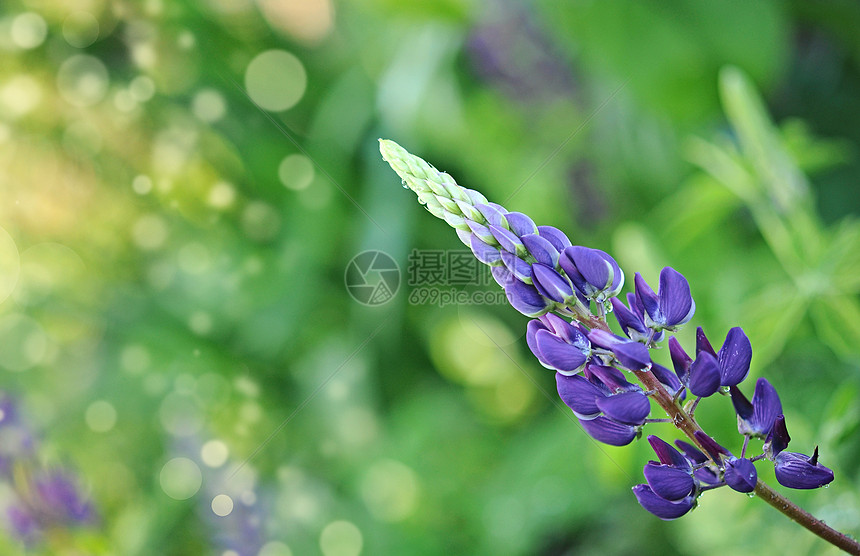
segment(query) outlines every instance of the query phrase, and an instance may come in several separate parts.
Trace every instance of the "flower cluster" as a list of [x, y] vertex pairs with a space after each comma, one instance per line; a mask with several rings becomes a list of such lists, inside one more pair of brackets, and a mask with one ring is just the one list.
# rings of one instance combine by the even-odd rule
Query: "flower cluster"
[[[538, 226], [525, 215], [488, 202], [481, 193], [458, 186], [453, 179], [390, 141], [380, 140], [381, 153], [431, 213], [449, 223], [481, 262], [491, 266], [492, 272], [513, 307], [533, 319], [527, 326], [527, 344], [542, 366], [555, 371], [558, 393], [590, 436], [609, 445], [623, 446], [638, 438], [647, 422], [667, 420], [649, 418], [653, 398], [694, 443], [676, 441], [676, 448], [655, 436], [647, 437], [658, 458], [644, 467], [647, 484], [637, 485], [632, 491], [645, 509], [663, 519], [676, 519], [691, 510], [702, 492], [726, 485], [739, 492], [752, 493], [759, 483], [754, 462], [765, 458], [773, 462], [778, 482], [789, 488], [815, 488], [833, 481], [833, 472], [818, 462], [818, 449], [810, 456], [786, 451], [789, 439], [778, 395], [770, 382], [759, 378], [751, 403], [737, 387], [748, 377], [752, 355], [751, 342], [740, 327], [731, 328], [719, 350], [714, 349], [701, 327], [697, 330], [694, 358], [687, 354], [673, 334], [692, 319], [696, 308], [687, 279], [672, 267], [662, 268], [656, 293], [637, 272], [633, 292], [626, 295], [626, 303], [617, 297], [624, 286], [624, 274], [613, 257], [599, 250], [573, 245], [565, 234], [550, 226]], [[739, 458], [706, 434], [693, 418], [698, 402], [717, 393], [729, 394], [738, 417], [738, 431], [745, 437]], [[666, 340], [675, 372], [652, 361], [651, 350]], [[754, 457], [746, 457], [750, 438], [764, 439], [763, 453]], [[613, 333], [606, 320], [607, 312], [613, 312], [623, 336]], [[632, 375], [648, 389], [627, 380]]]
[[37, 463], [36, 440], [29, 428], [20, 417], [17, 404], [11, 397], [0, 393], [0, 481], [8, 486], [0, 502], [5, 512], [6, 524], [9, 530], [16, 538], [29, 545], [39, 542], [47, 533], [93, 523], [97, 518], [92, 502], [83, 494], [76, 478], [70, 470], [58, 466], [47, 468]]

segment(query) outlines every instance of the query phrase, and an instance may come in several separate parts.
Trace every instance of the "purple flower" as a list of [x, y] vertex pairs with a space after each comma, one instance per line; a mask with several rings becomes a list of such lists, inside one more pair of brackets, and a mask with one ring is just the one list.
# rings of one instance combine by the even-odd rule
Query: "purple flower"
[[691, 296], [689, 285], [685, 278], [675, 270], [670, 267], [664, 267], [660, 274], [658, 294], [654, 292], [637, 272], [634, 279], [637, 302], [643, 307], [646, 326], [655, 330], [668, 330], [673, 331], [689, 321], [695, 312], [695, 304]]
[[551, 241], [537, 233], [522, 235], [521, 240], [528, 251], [535, 259], [539, 263], [554, 269], [558, 266], [559, 255], [559, 251]]
[[650, 461], [643, 469], [643, 473], [653, 493], [664, 499], [674, 502], [680, 501], [692, 493], [697, 486], [692, 467], [690, 463], [683, 455], [670, 445], [658, 437], [651, 435], [647, 439], [658, 456], [659, 462]]
[[543, 366], [567, 375], [577, 374], [583, 368], [591, 355], [591, 345], [584, 332], [576, 325], [572, 324], [553, 314], [546, 314], [537, 319], [530, 321], [527, 328], [527, 344]]
[[572, 245], [567, 236], [561, 231], [551, 226], [538, 226], [538, 232], [541, 237], [549, 241], [559, 253], [568, 247]]
[[667, 390], [671, 395], [675, 396], [680, 390], [680, 399], [684, 399], [685, 395], [684, 388], [677, 376], [668, 369], [652, 361], [651, 367], [651, 371], [658, 380]]
[[675, 502], [664, 499], [655, 493], [648, 485], [641, 484], [633, 487], [633, 492], [641, 506], [646, 510], [661, 519], [666, 520], [672, 520], [681, 517], [690, 511], [696, 505], [696, 497], [691, 495], [679, 501]]
[[561, 253], [559, 264], [570, 278], [576, 288], [587, 298], [601, 302], [618, 294], [623, 286], [624, 280], [623, 273], [615, 260], [605, 252], [595, 249], [579, 246], [569, 246]]
[[578, 419], [586, 433], [593, 438], [603, 443], [615, 446], [623, 446], [628, 444], [638, 437], [640, 431], [640, 427], [619, 423], [606, 417], [601, 416], [590, 420]]
[[746, 493], [752, 492], [755, 488], [757, 481], [757, 472], [755, 466], [749, 459], [743, 458], [730, 458], [726, 463], [724, 477], [726, 482], [730, 488], [739, 492]]
[[782, 406], [778, 395], [774, 387], [765, 378], [759, 378], [756, 383], [752, 404], [742, 393], [737, 386], [730, 386], [730, 394], [738, 419], [738, 429], [740, 434], [752, 436], [764, 439], [770, 432], [778, 415], [782, 415]]
[[32, 544], [38, 539], [40, 534], [39, 525], [32, 513], [24, 507], [17, 505], [10, 505], [7, 509], [6, 513], [8, 522], [12, 533], [19, 539], [25, 543]]
[[681, 440], [675, 440], [675, 444], [684, 454], [695, 467], [694, 475], [699, 482], [711, 485], [716, 485], [720, 483], [720, 479], [711, 466], [708, 464], [709, 460], [707, 456], [696, 447], [688, 443]]
[[694, 432], [694, 437], [711, 458], [715, 462], [719, 464], [721, 461], [723, 456], [731, 456], [731, 453], [725, 448], [719, 444], [711, 437], [699, 429]]
[[691, 360], [675, 337], [670, 337], [669, 342], [670, 354], [674, 368], [680, 382], [686, 386], [693, 395], [704, 397], [713, 395], [720, 388], [720, 372], [717, 357], [704, 350], [699, 352], [695, 361]]
[[827, 485], [834, 480], [834, 474], [832, 470], [818, 463], [818, 446], [816, 446], [812, 457], [802, 454], [783, 451], [778, 454], [775, 459], [775, 475], [778, 482], [784, 486], [796, 489], [812, 489]]
[[658, 343], [662, 341], [665, 335], [664, 331], [655, 332], [646, 326], [644, 318], [644, 309], [637, 301], [635, 294], [628, 292], [627, 297], [628, 305], [625, 305], [619, 298], [614, 297], [610, 300], [612, 304], [615, 316], [623, 332], [631, 339], [635, 341], [645, 343], [651, 338], [652, 343]]
[[620, 337], [604, 330], [595, 329], [588, 332], [588, 339], [595, 345], [611, 351], [620, 365], [629, 370], [636, 371], [647, 369], [651, 364], [650, 356], [647, 347], [638, 342]]
[[693, 490], [695, 486], [695, 481], [691, 469], [683, 469], [670, 465], [661, 464], [652, 461], [647, 463], [643, 469], [643, 473], [648, 484], [654, 493], [663, 498], [670, 501], [678, 501], [689, 495]]
[[515, 277], [511, 277], [504, 283], [505, 294], [510, 304], [518, 311], [526, 316], [534, 318], [545, 314], [550, 308], [550, 301], [543, 297], [533, 285], [527, 284]]
[[718, 354], [715, 352], [700, 326], [697, 330], [697, 358], [699, 353], [706, 352], [716, 356], [719, 362], [720, 382], [722, 386], [735, 386], [744, 380], [749, 372], [752, 354], [751, 342], [740, 327], [731, 328]]
[[786, 449], [790, 441], [790, 437], [786, 427], [784, 415], [780, 414], [776, 418], [772, 427], [765, 441], [763, 448], [765, 453], [769, 459], [774, 459], [781, 452]]
[[813, 455], [809, 456], [803, 454], [785, 451], [790, 441], [783, 414], [775, 419], [773, 427], [765, 443], [765, 452], [774, 462], [776, 479], [780, 484], [789, 488], [800, 489], [812, 489], [827, 485], [834, 480], [834, 474], [832, 470], [822, 465], [818, 461], [819, 453], [818, 446], [815, 447]]
[[533, 284], [539, 293], [544, 297], [556, 302], [566, 304], [572, 305], [576, 304], [577, 300], [569, 280], [549, 266], [539, 263], [532, 264], [532, 280]]
[[614, 368], [588, 364], [581, 375], [567, 376], [558, 373], [556, 377], [559, 396], [580, 420], [592, 420], [602, 415], [613, 421], [624, 425], [635, 426], [642, 426], [650, 412], [650, 402], [640, 387], [628, 382], [620, 371]]
[[57, 469], [46, 472], [33, 480], [34, 506], [38, 507], [43, 514], [43, 521], [47, 521], [69, 525], [90, 522], [94, 517], [94, 511], [91, 503], [80, 492], [72, 477], [66, 472]]
[[718, 354], [722, 386], [735, 386], [744, 380], [749, 372], [752, 354], [752, 347], [748, 338], [740, 327], [733, 327], [729, 332]]

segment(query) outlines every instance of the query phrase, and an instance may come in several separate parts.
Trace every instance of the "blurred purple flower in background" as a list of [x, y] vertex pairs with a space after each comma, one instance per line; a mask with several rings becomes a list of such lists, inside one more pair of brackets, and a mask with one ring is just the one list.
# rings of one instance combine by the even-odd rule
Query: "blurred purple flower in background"
[[28, 545], [37, 544], [46, 535], [58, 530], [70, 529], [83, 525], [93, 525], [97, 520], [97, 514], [93, 505], [84, 492], [74, 472], [67, 466], [55, 465], [47, 467], [42, 465], [37, 458], [37, 444], [34, 436], [21, 418], [16, 401], [9, 394], [0, 394], [0, 480], [8, 485], [6, 495], [0, 502], [4, 506], [5, 526], [12, 535]]

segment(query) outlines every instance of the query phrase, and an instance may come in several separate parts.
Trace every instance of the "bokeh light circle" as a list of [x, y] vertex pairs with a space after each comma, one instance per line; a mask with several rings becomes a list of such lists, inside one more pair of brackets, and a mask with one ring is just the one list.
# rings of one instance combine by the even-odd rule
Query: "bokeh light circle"
[[12, 41], [18, 47], [24, 49], [31, 49], [40, 46], [44, 41], [47, 35], [47, 25], [44, 19], [38, 14], [31, 12], [28, 12], [17, 15], [12, 22], [10, 33]]
[[202, 474], [199, 468], [195, 462], [185, 457], [178, 457], [170, 460], [162, 467], [159, 478], [160, 484], [162, 489], [166, 495], [176, 500], [185, 500], [195, 495], [199, 490], [202, 484]]
[[226, 114], [227, 108], [226, 102], [222, 94], [216, 90], [207, 88], [201, 90], [195, 94], [192, 100], [191, 109], [194, 115], [201, 120], [210, 123], [218, 121]]
[[361, 492], [363, 500], [374, 516], [381, 521], [392, 522], [400, 521], [412, 515], [417, 505], [419, 489], [417, 477], [410, 467], [393, 460], [383, 460], [374, 464], [365, 475], [361, 484]]
[[72, 56], [62, 63], [57, 73], [57, 84], [60, 94], [66, 101], [75, 106], [82, 107], [92, 106], [102, 100], [107, 93], [109, 82], [108, 72], [104, 62], [93, 56], [80, 54]]
[[234, 505], [232, 498], [225, 494], [218, 494], [212, 499], [211, 506], [213, 513], [220, 517], [225, 517], [232, 513]]
[[223, 441], [217, 440], [210, 440], [203, 445], [201, 449], [201, 459], [206, 466], [216, 468], [221, 466], [226, 462], [229, 455], [229, 450], [227, 446]]
[[303, 97], [307, 84], [307, 77], [305, 69], [300, 60], [291, 53], [281, 50], [269, 50], [258, 55], [249, 63], [245, 73], [245, 87], [248, 94], [255, 103], [265, 110], [276, 111], [281, 111], [291, 108]]
[[98, 400], [89, 405], [85, 413], [85, 420], [89, 428], [96, 432], [106, 432], [111, 430], [115, 425], [117, 418], [117, 414], [116, 410], [112, 404], [104, 400]]
[[361, 532], [353, 523], [343, 520], [339, 520], [328, 524], [323, 530], [320, 536], [319, 544], [324, 556], [358, 556], [361, 551], [363, 543], [363, 538]]
[[76, 11], [69, 14], [64, 21], [62, 29], [63, 36], [68, 44], [77, 48], [86, 48], [95, 42], [99, 36], [99, 22], [93, 15], [85, 11]]
[[278, 173], [280, 179], [284, 186], [290, 189], [297, 190], [301, 190], [306, 188], [310, 185], [314, 178], [314, 166], [310, 159], [303, 155], [299, 154], [291, 154], [284, 158], [279, 166]]

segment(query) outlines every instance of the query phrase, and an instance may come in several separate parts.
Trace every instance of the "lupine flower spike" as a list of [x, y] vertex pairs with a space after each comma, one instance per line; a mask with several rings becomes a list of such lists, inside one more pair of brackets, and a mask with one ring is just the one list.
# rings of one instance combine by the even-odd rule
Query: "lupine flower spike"
[[[430, 213], [448, 223], [479, 261], [491, 267], [492, 275], [516, 310], [532, 319], [526, 327], [526, 343], [541, 365], [554, 372], [559, 396], [572, 411], [585, 432], [598, 441], [619, 447], [635, 441], [650, 422], [671, 421], [691, 442], [675, 441], [677, 449], [653, 434], [647, 437], [658, 458], [643, 467], [646, 483], [632, 487], [640, 506], [662, 520], [676, 519], [695, 509], [702, 492], [725, 486], [742, 493], [758, 493], [759, 497], [828, 541], [852, 553], [860, 555], [860, 544], [817, 520], [765, 485], [758, 477], [755, 461], [772, 460], [778, 482], [787, 488], [806, 489], [827, 485], [835, 478], [833, 472], [819, 462], [819, 448], [815, 446], [812, 456], [786, 451], [789, 439], [780, 399], [771, 383], [760, 377], [750, 403], [739, 387], [749, 374], [753, 351], [750, 340], [739, 326], [730, 329], [719, 351], [715, 351], [702, 328], [697, 329], [694, 357], [690, 356], [672, 334], [692, 320], [696, 307], [688, 280], [672, 267], [662, 268], [656, 293], [638, 272], [634, 276], [634, 290], [620, 300], [625, 274], [612, 256], [597, 249], [575, 245], [556, 227], [538, 225], [527, 216], [488, 201], [481, 193], [458, 185], [452, 177], [411, 154], [392, 141], [380, 140], [381, 154]], [[703, 431], [691, 413], [699, 402], [719, 392], [729, 393], [743, 440], [737, 456]], [[651, 360], [651, 352], [667, 338], [674, 373]], [[761, 454], [749, 457], [750, 439], [764, 440]], [[623, 337], [612, 332], [605, 316], [613, 311]], [[652, 400], [664, 410], [669, 418], [652, 417]], [[681, 407], [688, 393], [696, 398]]]

